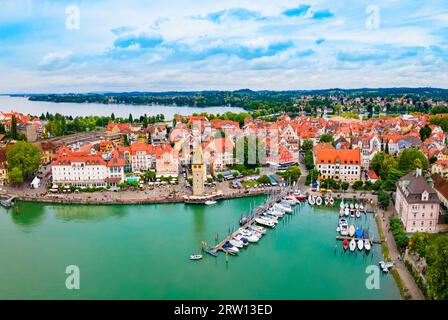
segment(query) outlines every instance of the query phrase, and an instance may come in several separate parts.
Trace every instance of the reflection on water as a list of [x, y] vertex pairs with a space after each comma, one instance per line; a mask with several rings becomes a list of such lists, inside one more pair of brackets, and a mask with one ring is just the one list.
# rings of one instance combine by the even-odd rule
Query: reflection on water
[[53, 209], [56, 218], [65, 221], [72, 221], [76, 222], [89, 221], [101, 221], [110, 218], [118, 218], [120, 219], [127, 215], [126, 207], [118, 206], [109, 206], [105, 205], [91, 206], [77, 206], [76, 210], [73, 210], [73, 206], [66, 205], [64, 206], [55, 206]]
[[29, 227], [36, 227], [42, 223], [45, 218], [46, 208], [42, 206], [30, 206], [24, 203], [16, 202], [16, 206], [8, 210], [2, 209], [5, 213], [10, 215], [13, 222], [17, 225], [23, 227], [23, 231], [29, 231], [33, 230]]

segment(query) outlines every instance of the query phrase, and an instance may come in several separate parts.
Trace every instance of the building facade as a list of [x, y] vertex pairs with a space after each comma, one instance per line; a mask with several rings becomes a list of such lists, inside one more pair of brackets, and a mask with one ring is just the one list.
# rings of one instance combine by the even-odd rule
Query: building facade
[[436, 232], [436, 227], [439, 218], [440, 202], [436, 192], [433, 188], [422, 175], [421, 169], [417, 169], [417, 170], [406, 175], [399, 180], [397, 184], [396, 195], [395, 208], [407, 232], [413, 232], [417, 231], [422, 232]]

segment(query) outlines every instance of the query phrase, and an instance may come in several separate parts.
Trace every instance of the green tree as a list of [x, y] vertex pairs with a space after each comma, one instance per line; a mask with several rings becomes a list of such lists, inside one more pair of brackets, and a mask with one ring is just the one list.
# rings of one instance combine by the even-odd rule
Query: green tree
[[131, 123], [133, 123], [133, 117], [131, 113], [130, 113], [128, 118], [128, 122]]
[[17, 139], [18, 135], [17, 124], [17, 120], [15, 115], [13, 115], [11, 121], [11, 131], [10, 129], [12, 139]]
[[323, 134], [320, 139], [319, 142], [324, 143], [334, 143], [334, 139], [332, 135], [328, 134]]
[[8, 178], [10, 183], [14, 185], [22, 184], [24, 181], [23, 173], [22, 172], [19, 167], [15, 167], [8, 171]]
[[352, 187], [353, 187], [354, 190], [361, 190], [364, 184], [363, 181], [359, 180], [354, 182]]
[[112, 121], [116, 120], [115, 119], [115, 115], [116, 114], [112, 113], [110, 118], [111, 118]]
[[416, 169], [416, 168], [420, 168], [426, 170], [429, 166], [429, 162], [427, 158], [423, 152], [416, 148], [410, 148], [402, 151], [398, 158], [398, 169], [404, 172], [405, 174]]
[[341, 188], [342, 190], [347, 191], [349, 187], [349, 183], [344, 181], [344, 182], [341, 183]]
[[9, 178], [12, 183], [21, 183], [17, 176], [21, 173], [22, 179], [22, 183], [30, 175], [37, 170], [39, 166], [41, 158], [41, 153], [40, 149], [36, 146], [28, 142], [23, 141], [19, 141], [12, 146], [7, 149], [6, 153], [6, 157], [10, 174]]
[[266, 175], [265, 175], [261, 176], [261, 177], [257, 179], [257, 182], [260, 184], [271, 184], [269, 177]]
[[295, 182], [299, 179], [301, 175], [301, 171], [299, 167], [297, 166], [292, 166], [288, 168], [283, 172], [279, 174], [287, 181]]
[[390, 198], [388, 194], [387, 193], [383, 191], [379, 191], [378, 194], [378, 203], [380, 207], [384, 210], [386, 210], [388, 207], [390, 202]]
[[428, 138], [430, 137], [432, 131], [430, 127], [427, 125], [425, 125], [425, 126], [421, 128], [419, 132], [422, 143], [423, 142]]
[[156, 173], [153, 171], [150, 170], [146, 171], [143, 175], [144, 182], [145, 181], [154, 181], [156, 177]]
[[448, 298], [448, 242], [440, 240], [435, 242], [430, 248], [432, 252], [433, 261], [431, 261], [428, 270], [428, 275], [427, 279], [429, 295], [439, 300], [447, 300]]
[[381, 176], [381, 167], [385, 157], [385, 152], [377, 152], [372, 159], [370, 163], [370, 168], [375, 171], [375, 173], [379, 176]]
[[313, 152], [310, 150], [309, 150], [305, 153], [304, 160], [306, 169], [309, 170], [313, 169], [315, 167], [314, 165], [314, 161]]
[[310, 139], [305, 139], [302, 143], [301, 149], [305, 151], [308, 151], [313, 149], [313, 141]]

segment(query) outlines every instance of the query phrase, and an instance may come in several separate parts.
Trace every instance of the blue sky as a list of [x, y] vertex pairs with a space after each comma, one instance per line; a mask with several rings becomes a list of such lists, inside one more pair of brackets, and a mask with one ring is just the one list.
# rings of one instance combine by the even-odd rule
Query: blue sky
[[[412, 86], [448, 87], [448, 2], [444, 0], [432, 1], [366, 1], [218, 0], [172, 0], [168, 1], [144, 0], [120, 1], [116, 0], [66, 1], [0, 0], [0, 93], [44, 92], [143, 91], [185, 90], [233, 90], [242, 88], [282, 90], [295, 89]], [[79, 8], [79, 29], [66, 28], [67, 8], [71, 4]]]

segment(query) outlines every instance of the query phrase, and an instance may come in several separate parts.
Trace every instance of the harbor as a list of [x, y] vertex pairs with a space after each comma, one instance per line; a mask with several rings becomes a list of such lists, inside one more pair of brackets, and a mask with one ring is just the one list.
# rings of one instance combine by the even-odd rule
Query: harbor
[[[220, 242], [231, 226], [238, 225], [241, 214], [266, 203], [266, 196], [219, 200], [214, 206], [188, 205], [181, 203], [142, 205], [67, 205], [35, 203], [17, 201], [15, 205], [20, 208], [20, 215], [0, 207], [0, 235], [2, 255], [0, 274], [0, 298], [117, 299], [129, 298], [166, 299], [401, 299], [392, 276], [380, 276], [380, 290], [365, 289], [366, 267], [378, 264], [383, 258], [380, 245], [373, 246], [369, 254], [343, 251], [340, 240], [335, 240], [335, 228], [339, 219], [337, 206], [311, 206], [306, 202], [296, 205], [296, 213], [284, 215], [272, 230], [268, 229], [258, 243], [250, 243], [235, 258], [220, 251], [217, 257], [205, 254], [202, 260], [196, 263], [187, 258], [188, 254], [199, 252], [201, 240], [214, 245]], [[65, 267], [73, 264], [78, 265], [81, 272], [81, 290], [74, 293], [65, 289]], [[369, 227], [372, 235], [377, 238], [376, 224], [371, 214], [362, 219], [364, 225]], [[215, 242], [217, 232], [221, 237]], [[236, 287], [237, 282], [245, 285]], [[34, 268], [28, 269], [31, 262]]]

